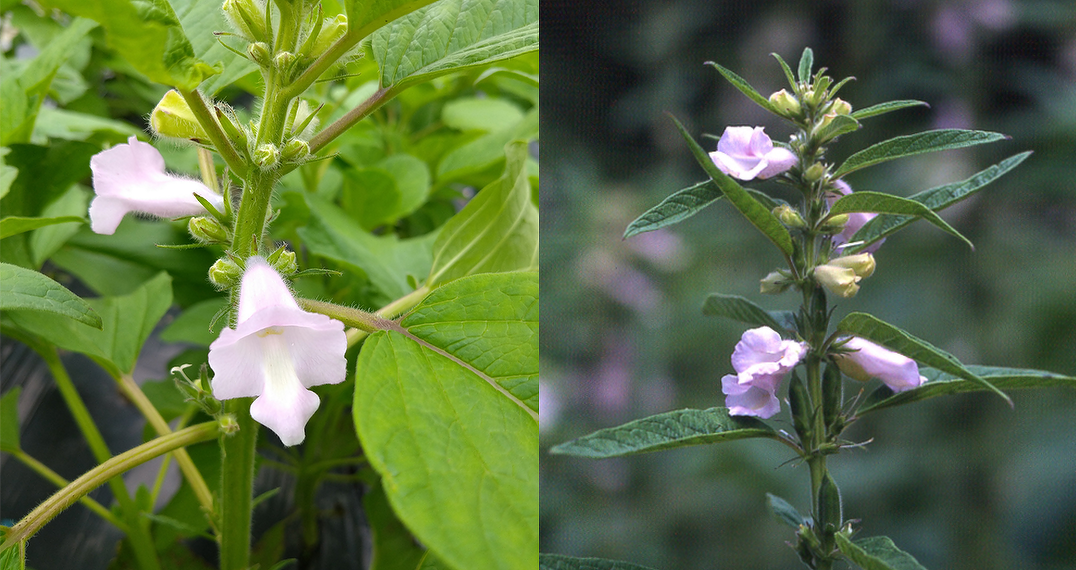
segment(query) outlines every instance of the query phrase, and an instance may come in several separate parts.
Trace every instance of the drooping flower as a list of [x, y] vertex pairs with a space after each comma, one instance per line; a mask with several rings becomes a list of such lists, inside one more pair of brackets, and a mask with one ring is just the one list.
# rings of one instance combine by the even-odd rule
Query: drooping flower
[[764, 132], [764, 127], [739, 126], [726, 128], [718, 143], [716, 151], [709, 154], [716, 166], [723, 172], [737, 179], [747, 181], [755, 178], [764, 179], [783, 173], [795, 165], [797, 158], [789, 149], [774, 146], [771, 140]]
[[141, 142], [132, 136], [126, 144], [120, 144], [93, 156], [90, 162], [96, 196], [91, 203], [89, 209], [92, 230], [97, 233], [110, 235], [114, 233], [124, 215], [133, 211], [169, 218], [205, 214], [207, 210], [193, 197], [196, 193], [221, 211], [224, 207], [223, 197], [197, 181], [166, 173], [163, 157], [151, 144]]
[[318, 396], [307, 389], [313, 385], [342, 383], [346, 375], [346, 361], [344, 355], [347, 345], [342, 323], [323, 315], [305, 312], [298, 305], [280, 275], [260, 256], [247, 259], [240, 287], [236, 329], [226, 328], [210, 346], [209, 363], [215, 374], [211, 384], [213, 395], [220, 399], [258, 396], [249, 409], [253, 418], [275, 432], [286, 446], [299, 445], [305, 438], [305, 425], [319, 406]]
[[845, 298], [853, 297], [857, 293], [860, 288], [858, 284], [861, 278], [853, 269], [834, 264], [832, 262], [815, 267], [812, 273], [815, 279], [827, 289], [835, 294]]
[[769, 418], [779, 410], [780, 405], [775, 392], [784, 377], [803, 357], [806, 351], [806, 344], [790, 340], [783, 340], [777, 332], [767, 326], [746, 331], [737, 344], [731, 359], [736, 374], [722, 377], [722, 390], [726, 397], [726, 405], [731, 415], [747, 415]]
[[[830, 237], [835, 249], [849, 242], [857, 231], [878, 214], [872, 213], [855, 212], [847, 214], [848, 219], [841, 232]], [[834, 191], [826, 193], [825, 197], [828, 207], [832, 207], [840, 197], [853, 193], [850, 186], [842, 180], [836, 180], [834, 184]], [[884, 237], [865, 248], [861, 252], [872, 253], [877, 251], [884, 242]]]
[[835, 361], [843, 373], [856, 380], [864, 382], [872, 378], [878, 378], [895, 392], [907, 390], [920, 386], [927, 380], [919, 374], [917, 363], [913, 360], [860, 337], [851, 337], [842, 346], [851, 352], [835, 355]]

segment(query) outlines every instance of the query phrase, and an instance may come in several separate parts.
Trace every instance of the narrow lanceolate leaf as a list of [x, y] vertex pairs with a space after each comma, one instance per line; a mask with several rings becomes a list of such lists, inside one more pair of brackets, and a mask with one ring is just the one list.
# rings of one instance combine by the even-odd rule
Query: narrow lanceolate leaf
[[687, 409], [664, 413], [633, 421], [620, 426], [601, 430], [588, 435], [553, 447], [549, 453], [592, 458], [606, 458], [749, 438], [764, 438], [779, 439], [780, 435], [765, 423], [753, 417], [729, 415], [727, 408], [717, 407], [705, 410]]
[[[863, 401], [856, 413], [860, 415], [886, 408], [902, 405], [940, 396], [988, 390], [982, 385], [933, 368], [924, 368], [919, 371], [927, 380], [922, 386], [909, 390], [897, 393], [884, 386], [877, 389]], [[969, 365], [968, 370], [1002, 390], [1054, 387], [1065, 387], [1076, 389], [1076, 377], [1062, 375], [1039, 370]]]
[[767, 98], [754, 89], [749, 83], [741, 77], [730, 70], [712, 61], [705, 64], [711, 65], [727, 80], [738, 90], [760, 106], [770, 112], [780, 116], [780, 115]]
[[86, 219], [75, 216], [43, 217], [24, 217], [10, 216], [0, 219], [0, 239], [6, 238], [17, 234], [22, 233], [43, 227], [56, 224], [78, 222], [84, 223]]
[[448, 569], [533, 570], [538, 553], [537, 355], [538, 287], [537, 273], [504, 273], [469, 276], [446, 284], [434, 291], [400, 322], [367, 338], [357, 359], [353, 413], [356, 429], [367, 459], [382, 478], [382, 486], [396, 516]]
[[774, 57], [778, 62], [784, 73], [789, 83], [790, 87], [795, 88], [797, 83], [795, 78], [789, 66], [778, 53], [773, 53], [769, 54]]
[[[399, 88], [457, 70], [486, 64], [538, 50], [538, 0], [442, 0], [411, 13], [379, 29], [370, 37], [370, 49], [379, 66], [381, 86]], [[351, 0], [348, 4], [362, 4], [356, 0]]]
[[807, 519], [802, 515], [789, 503], [780, 497], [767, 493], [767, 497], [768, 505], [771, 511], [779, 521], [788, 525], [794, 529], [798, 529], [802, 525], [808, 523]]
[[798, 68], [798, 76], [800, 81], [806, 83], [811, 81], [811, 75], [813, 67], [813, 51], [807, 46], [802, 53]]
[[24, 310], [49, 313], [64, 316], [97, 329], [102, 327], [101, 317], [93, 310], [89, 304], [55, 281], [36, 271], [5, 263], [0, 263], [0, 310], [9, 311]]
[[[909, 199], [920, 203], [934, 211], [939, 211], [970, 196], [988, 184], [1007, 173], [1024, 161], [1032, 152], [1028, 151], [1008, 158], [979, 172], [963, 181], [938, 187], [921, 192], [909, 197]], [[873, 243], [894, 233], [916, 220], [915, 216], [895, 215], [880, 215], [869, 221], [851, 238], [850, 242], [863, 242], [849, 250], [853, 252], [859, 251]]]
[[957, 360], [954, 356], [890, 324], [884, 322], [871, 315], [857, 312], [846, 316], [836, 327], [838, 332], [851, 334], [874, 342], [914, 360], [921, 364], [932, 367], [977, 384], [999, 395], [1011, 406], [1012, 400], [994, 385], [974, 373]]
[[840, 178], [854, 171], [898, 158], [925, 153], [965, 147], [1007, 139], [1005, 135], [993, 132], [953, 129], [943, 129], [896, 137], [876, 144], [852, 155], [837, 170], [833, 175], [834, 178]]
[[652, 570], [651, 568], [620, 561], [595, 558], [580, 558], [561, 555], [543, 553], [539, 555], [539, 570]]
[[790, 234], [772, 212], [764, 206], [728, 175], [720, 171], [707, 154], [690, 135], [674, 116], [673, 121], [690, 148], [697, 161], [729, 200], [746, 218], [768, 238], [787, 256], [792, 254], [793, 248]]
[[725, 196], [713, 181], [706, 181], [680, 190], [669, 196], [637, 218], [627, 228], [624, 234], [625, 239], [638, 234], [656, 230], [682, 221], [693, 216], [707, 206]]
[[960, 239], [972, 247], [971, 242], [941, 218], [927, 206], [915, 200], [878, 192], [860, 191], [841, 197], [830, 210], [830, 215], [836, 215], [844, 213], [861, 212], [902, 215], [922, 218], [946, 232]]
[[838, 533], [835, 537], [839, 550], [850, 560], [865, 570], [926, 570], [916, 559], [909, 554], [898, 549], [888, 537], [881, 536], [865, 538], [853, 541]]
[[832, 119], [828, 125], [815, 134], [815, 138], [820, 141], [825, 142], [847, 133], [852, 132], [860, 128], [860, 124], [856, 119], [849, 115], [838, 115]]
[[859, 120], [910, 107], [917, 106], [923, 106], [930, 107], [926, 102], [915, 100], [899, 100], [882, 103], [861, 109], [852, 113], [852, 117]]
[[771, 314], [749, 300], [741, 296], [713, 293], [708, 296], [703, 305], [703, 315], [718, 316], [727, 318], [752, 325], [769, 327], [774, 330], [780, 332], [786, 329], [785, 325]]

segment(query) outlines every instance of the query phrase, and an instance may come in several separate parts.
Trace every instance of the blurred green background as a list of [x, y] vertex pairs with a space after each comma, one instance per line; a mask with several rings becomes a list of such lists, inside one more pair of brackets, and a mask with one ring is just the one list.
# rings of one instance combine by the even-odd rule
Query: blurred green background
[[[857, 109], [893, 99], [922, 99], [932, 105], [876, 117], [829, 148], [834, 162], [885, 138], [935, 128], [970, 128], [1006, 132], [1011, 141], [890, 162], [849, 176], [852, 187], [903, 195], [955, 181], [1026, 149], [1035, 153], [1014, 171], [942, 215], [976, 244], [976, 251], [922, 222], [889, 239], [876, 255], [878, 269], [855, 298], [837, 303], [837, 317], [854, 310], [871, 312], [949, 351], [967, 363], [1040, 368], [1076, 376], [1076, 4], [1064, 1], [975, 0], [755, 1], [673, 0], [596, 3], [543, 0], [542, 195], [541, 551], [626, 560], [661, 570], [802, 568], [787, 545], [793, 533], [767, 514], [765, 492], [776, 493], [807, 512], [809, 474], [774, 442], [746, 441], [601, 461], [547, 455], [550, 446], [601, 428], [672, 409], [723, 405], [720, 383], [743, 325], [701, 315], [701, 304], [710, 291], [743, 295], [770, 309], [793, 309], [794, 296], [761, 297], [757, 281], [782, 262], [776, 251], [731, 208], [720, 203], [670, 229], [621, 240], [624, 226], [666, 195], [705, 178], [664, 112], [675, 114], [694, 135], [719, 134], [727, 125], [763, 125], [774, 140], [787, 140], [791, 128], [755, 106], [702, 63], [713, 59], [744, 77], [765, 95], [787, 86], [771, 51], [795, 65], [805, 45], [835, 78], [856, 77], [840, 94]], [[887, 535], [930, 569], [1076, 569], [1076, 390], [1059, 389], [1014, 392], [1015, 410], [987, 394], [952, 396], [885, 411], [856, 424], [846, 436], [874, 443], [829, 462], [843, 491], [846, 517], [862, 519], [862, 536]], [[765, 181], [749, 185], [791, 199], [783, 186]], [[787, 406], [771, 423], [789, 430]]]

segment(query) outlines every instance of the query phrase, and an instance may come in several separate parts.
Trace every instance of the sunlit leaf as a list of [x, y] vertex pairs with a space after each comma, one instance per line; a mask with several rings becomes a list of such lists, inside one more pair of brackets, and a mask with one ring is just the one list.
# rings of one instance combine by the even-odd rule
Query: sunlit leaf
[[1005, 135], [992, 132], [954, 129], [943, 129], [896, 137], [871, 146], [850, 156], [833, 174], [833, 178], [840, 178], [854, 171], [898, 158], [931, 152], [967, 147], [1007, 139]]
[[5, 263], [0, 263], [0, 309], [7, 311], [31, 311], [49, 313], [69, 318], [97, 329], [102, 327], [101, 317], [93, 310], [89, 304], [52, 279], [36, 271]]

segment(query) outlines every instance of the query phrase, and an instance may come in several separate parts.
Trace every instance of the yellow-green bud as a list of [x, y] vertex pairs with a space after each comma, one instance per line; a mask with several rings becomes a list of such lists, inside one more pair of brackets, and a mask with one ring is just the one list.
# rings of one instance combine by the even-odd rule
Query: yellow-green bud
[[229, 289], [238, 285], [242, 276], [243, 271], [235, 262], [228, 258], [220, 258], [210, 268], [208, 272], [209, 279], [214, 286], [221, 290]]
[[823, 222], [819, 229], [820, 232], [827, 235], [832, 235], [840, 233], [843, 230], [849, 219], [849, 214], [838, 214], [828, 218], [828, 219]]
[[298, 269], [295, 252], [287, 250], [286, 246], [281, 246], [269, 255], [266, 260], [277, 272], [284, 276], [288, 276], [294, 274]]
[[308, 143], [299, 139], [293, 139], [284, 145], [281, 155], [283, 161], [290, 162], [301, 162], [309, 156], [310, 152]]
[[247, 51], [250, 59], [261, 67], [267, 69], [271, 66], [272, 60], [272, 55], [266, 42], [256, 42], [249, 45]]
[[191, 217], [188, 223], [188, 230], [191, 236], [196, 240], [204, 244], [221, 244], [230, 242], [227, 230], [215, 218], [206, 216]]
[[801, 111], [801, 107], [799, 101], [790, 93], [783, 89], [772, 94], [769, 99], [770, 103], [785, 117], [796, 117], [800, 115]]
[[760, 293], [765, 294], [778, 294], [782, 293], [788, 289], [792, 282], [787, 276], [779, 271], [773, 271], [760, 281]]
[[181, 95], [175, 90], [169, 90], [153, 110], [150, 116], [150, 126], [155, 133], [160, 136], [175, 139], [203, 141], [208, 141], [208, 136]]
[[872, 254], [868, 253], [860, 253], [858, 254], [848, 255], [829, 260], [828, 264], [834, 266], [847, 268], [853, 270], [857, 276], [863, 278], [870, 277], [875, 270], [876, 264]]
[[265, 27], [265, 6], [256, 0], [225, 0], [222, 6], [224, 14], [239, 35], [252, 42], [265, 42], [269, 40], [269, 35]]
[[773, 209], [773, 213], [786, 227], [794, 229], [802, 229], [806, 228], [806, 224], [801, 215], [786, 204], [782, 204]]
[[332, 19], [325, 19], [320, 32], [317, 36], [311, 49], [311, 53], [305, 55], [315, 58], [326, 52], [332, 45], [346, 34], [347, 30], [347, 20], [346, 16], [341, 14]]
[[273, 58], [273, 64], [276, 69], [281, 72], [284, 73], [288, 72], [295, 61], [295, 56], [290, 52], [283, 51], [276, 54]]
[[256, 165], [263, 170], [269, 170], [277, 166], [280, 156], [280, 151], [276, 146], [270, 143], [262, 143], [254, 152], [252, 157]]
[[852, 106], [844, 100], [837, 98], [832, 103], [830, 108], [830, 112], [835, 113], [839, 115], [849, 115], [852, 111]]
[[858, 282], [862, 279], [852, 269], [838, 266], [827, 263], [827, 264], [816, 267], [813, 272], [815, 280], [832, 292], [844, 298], [849, 298], [855, 295], [859, 289]]
[[821, 179], [825, 172], [825, 168], [822, 163], [816, 162], [809, 167], [804, 173], [804, 177], [808, 182], [813, 183]]

